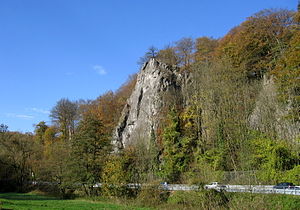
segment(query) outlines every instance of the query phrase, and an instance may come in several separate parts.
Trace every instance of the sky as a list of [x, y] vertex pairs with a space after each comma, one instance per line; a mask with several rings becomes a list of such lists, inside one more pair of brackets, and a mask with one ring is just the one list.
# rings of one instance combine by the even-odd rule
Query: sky
[[62, 97], [72, 100], [86, 99], [95, 99], [107, 91], [111, 90], [115, 91], [126, 81], [129, 75], [139, 71], [137, 61], [147, 50], [151, 45], [160, 49], [184, 37], [197, 38], [203, 36], [218, 38], [222, 37], [232, 28], [243, 22], [246, 18], [263, 9], [278, 8], [296, 10], [298, 0], [254, 0], [248, 1], [230, 0], [107, 0], [0, 0], [0, 85], [1, 89], [0, 102], [0, 124], [7, 124], [10, 131], [33, 132], [35, 124], [44, 121], [51, 123], [49, 116], [50, 111]]

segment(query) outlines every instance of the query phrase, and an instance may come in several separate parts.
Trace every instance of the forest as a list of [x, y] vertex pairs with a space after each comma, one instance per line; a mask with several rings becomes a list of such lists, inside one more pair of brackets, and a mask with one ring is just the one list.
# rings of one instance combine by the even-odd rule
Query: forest
[[[89, 196], [132, 197], [142, 198], [148, 192], [126, 188], [127, 183], [146, 183], [157, 184], [162, 182], [192, 184], [202, 185], [212, 181], [235, 184], [275, 184], [279, 182], [291, 182], [300, 186], [300, 27], [300, 4], [297, 12], [281, 9], [267, 9], [252, 15], [221, 38], [201, 37], [194, 39], [186, 37], [172, 43], [160, 50], [153, 46], [137, 61], [141, 65], [152, 57], [171, 66], [177, 66], [183, 75], [192, 79], [184, 88], [184, 103], [169, 103], [162, 113], [159, 130], [154, 131], [150, 147], [146, 147], [141, 140], [139, 145], [127, 147], [117, 153], [113, 151], [112, 134], [119, 121], [122, 111], [135, 86], [137, 75], [131, 75], [125, 83], [116, 91], [108, 91], [96, 99], [71, 101], [67, 97], [59, 100], [50, 112], [51, 124], [47, 124], [43, 121], [36, 123], [34, 133], [22, 133], [9, 131], [9, 125], [0, 124], [0, 192], [26, 192], [38, 188], [43, 191], [54, 192], [66, 198], [76, 195]], [[261, 121], [256, 120], [261, 116]], [[97, 187], [101, 182], [101, 188]]]

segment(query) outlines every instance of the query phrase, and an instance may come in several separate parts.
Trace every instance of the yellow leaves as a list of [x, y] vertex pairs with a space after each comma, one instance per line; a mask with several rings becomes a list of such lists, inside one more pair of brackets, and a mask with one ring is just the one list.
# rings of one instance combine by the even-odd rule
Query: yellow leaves
[[282, 51], [285, 47], [286, 43], [290, 36], [290, 28], [292, 13], [285, 10], [265, 10], [249, 18], [239, 26], [235, 28], [222, 39], [217, 50], [219, 57], [227, 58], [234, 67], [242, 67], [249, 75], [258, 76], [267, 71], [274, 66], [272, 63], [275, 58], [279, 56]]
[[217, 48], [218, 42], [218, 41], [212, 38], [206, 37], [201, 37], [196, 40], [196, 49], [195, 58], [196, 62], [205, 63], [209, 62], [214, 57], [216, 46]]
[[100, 120], [102, 121], [104, 126], [105, 126], [105, 133], [110, 134], [112, 133], [112, 131], [115, 127], [119, 119], [121, 112], [123, 108], [126, 103], [127, 98], [129, 97], [135, 85], [136, 81], [136, 75], [132, 75], [125, 84], [122, 85], [116, 92], [110, 91], [107, 92], [102, 95], [97, 99], [91, 103], [82, 107], [83, 111], [83, 115], [91, 115], [95, 116]]
[[279, 61], [272, 73], [275, 77], [280, 92], [279, 96], [283, 101], [287, 103], [291, 106], [290, 112], [288, 117], [290, 117], [298, 121], [300, 120], [300, 62], [300, 31], [295, 31], [289, 43], [289, 48], [285, 52]]
[[178, 58], [175, 52], [175, 51], [174, 47], [169, 47], [170, 46], [166, 47], [166, 48], [159, 51], [157, 57], [160, 61], [169, 65], [177, 65], [178, 63]]
[[112, 183], [116, 184], [120, 183], [125, 182], [124, 178], [125, 178], [122, 164], [122, 160], [117, 156], [115, 156], [111, 155], [109, 160], [106, 163], [103, 169], [102, 175], [102, 179], [104, 183]]

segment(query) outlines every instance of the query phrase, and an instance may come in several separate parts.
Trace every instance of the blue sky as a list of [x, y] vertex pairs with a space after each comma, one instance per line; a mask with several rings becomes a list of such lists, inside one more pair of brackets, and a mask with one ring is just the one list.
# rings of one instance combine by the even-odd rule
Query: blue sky
[[129, 75], [138, 71], [137, 61], [151, 45], [161, 48], [183, 37], [193, 37], [210, 36], [216, 38], [222, 37], [233, 27], [239, 24], [251, 15], [263, 9], [272, 8], [279, 8], [296, 10], [298, 0], [253, 0], [249, 1], [227, 0], [124, 0], [0, 0], [0, 82], [1, 86], [0, 107], [0, 123], [8, 125], [11, 131], [29, 132], [34, 130], [33, 125], [43, 120], [50, 123], [49, 112], [59, 99], [67, 97], [71, 100], [84, 99], [94, 99], [109, 90], [115, 90], [127, 79]]

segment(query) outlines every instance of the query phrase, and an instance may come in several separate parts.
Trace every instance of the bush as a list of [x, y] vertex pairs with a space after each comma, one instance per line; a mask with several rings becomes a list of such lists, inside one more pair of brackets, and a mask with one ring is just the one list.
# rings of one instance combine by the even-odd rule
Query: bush
[[37, 184], [34, 189], [40, 192], [42, 192], [52, 196], [59, 197], [63, 199], [72, 199], [76, 197], [75, 193], [75, 189], [71, 187], [64, 186], [62, 187], [61, 185], [48, 183], [39, 183], [41, 184]]
[[166, 202], [169, 196], [169, 192], [159, 189], [159, 185], [152, 185], [143, 187], [139, 193], [136, 198], [138, 203], [143, 206], [156, 206], [163, 203], [164, 202]]
[[203, 206], [202, 207], [206, 209], [214, 209], [220, 207], [224, 207], [226, 208], [229, 201], [228, 197], [226, 195], [223, 191], [220, 192], [213, 189], [211, 190], [207, 190], [201, 191], [200, 195], [202, 199], [201, 198]]
[[175, 205], [180, 205], [182, 209], [183, 208], [189, 208], [206, 209], [227, 208], [227, 203], [228, 205], [229, 200], [226, 195], [222, 192], [219, 192], [215, 190], [206, 190], [204, 191], [192, 191], [188, 192], [184, 191], [177, 191], [171, 194], [168, 200], [168, 204]]
[[137, 195], [140, 189], [138, 188], [131, 188], [127, 186], [124, 184], [116, 185], [108, 184], [104, 184], [102, 187], [102, 193], [104, 196], [115, 197], [131, 198], [135, 198]]
[[291, 182], [297, 185], [300, 185], [300, 165], [295, 166], [293, 169], [292, 169], [288, 171], [286, 171], [284, 178], [283, 177], [284, 181], [286, 181]]
[[201, 203], [199, 197], [200, 199], [199, 192], [191, 191], [193, 192], [180, 191], [176, 191], [172, 193], [171, 194], [168, 200], [168, 204], [175, 205], [182, 205], [184, 208], [189, 207], [189, 208], [193, 207], [200, 206]]
[[256, 210], [265, 209], [277, 209], [286, 210], [295, 209], [299, 209], [300, 204], [300, 200], [298, 196], [285, 195], [273, 194], [260, 194], [238, 193], [233, 193], [232, 192], [229, 207], [231, 209], [237, 210], [244, 209], [258, 209]]

